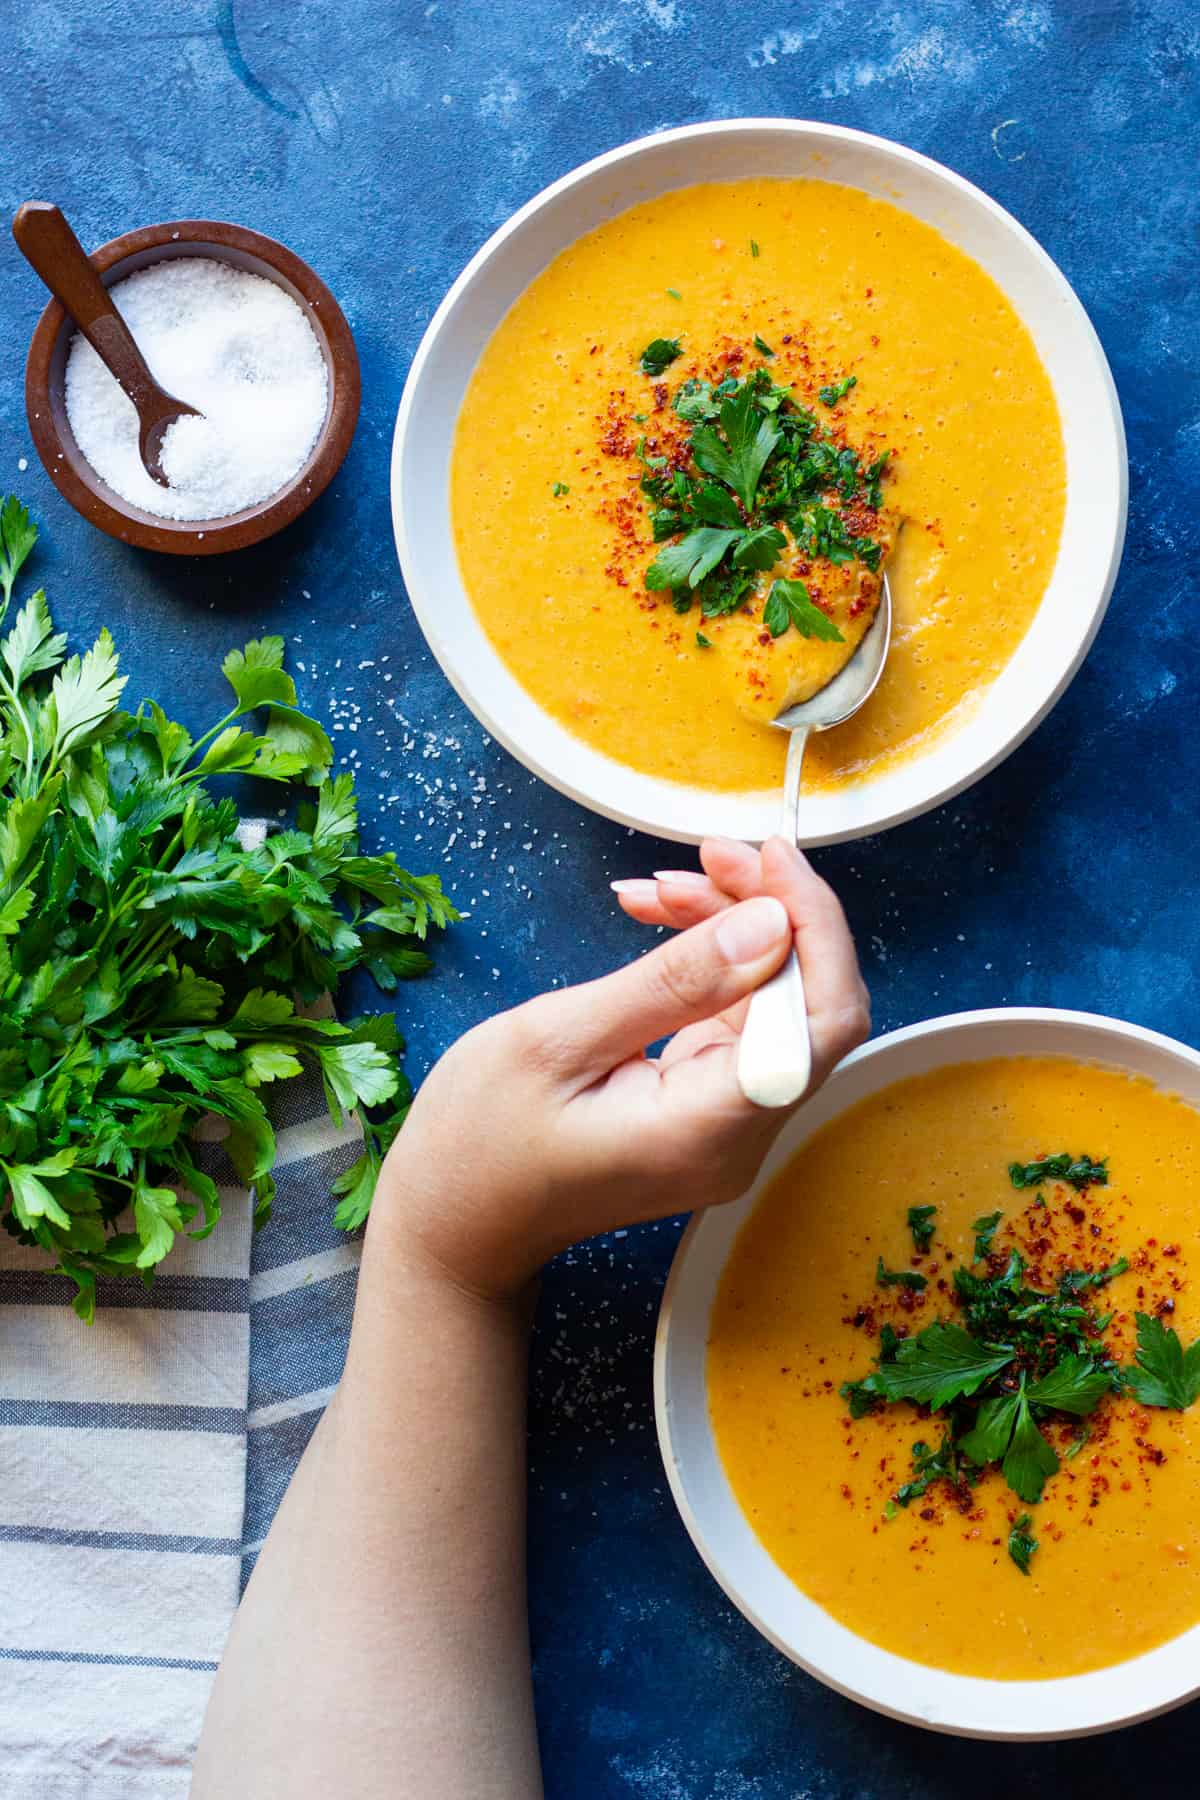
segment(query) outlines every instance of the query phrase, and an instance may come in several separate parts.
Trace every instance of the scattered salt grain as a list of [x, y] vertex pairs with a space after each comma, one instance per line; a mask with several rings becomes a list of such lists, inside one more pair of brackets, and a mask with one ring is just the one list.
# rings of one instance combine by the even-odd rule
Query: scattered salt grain
[[70, 346], [65, 379], [66, 412], [79, 448], [100, 477], [126, 501], [157, 516], [186, 520], [223, 518], [263, 502], [286, 486], [306, 463], [326, 418], [329, 381], [319, 343], [300, 305], [272, 281], [206, 257], [167, 260], [133, 274], [109, 290], [156, 379], [172, 395], [196, 407], [203, 416], [178, 419], [164, 434], [159, 460], [171, 486], [164, 488], [150, 477], [140, 461], [136, 410], [87, 342], [77, 335]]

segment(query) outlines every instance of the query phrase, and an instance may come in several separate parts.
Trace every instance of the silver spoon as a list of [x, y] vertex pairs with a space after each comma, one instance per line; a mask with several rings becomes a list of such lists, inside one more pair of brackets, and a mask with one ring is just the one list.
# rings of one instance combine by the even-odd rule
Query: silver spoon
[[[763, 1107], [776, 1108], [793, 1104], [805, 1093], [811, 1079], [812, 1059], [804, 989], [798, 957], [792, 952], [776, 974], [752, 994], [740, 1041], [737, 1070], [740, 1089], [749, 1100]], [[807, 700], [780, 713], [771, 723], [790, 733], [780, 834], [795, 844], [803, 760], [810, 733], [827, 731], [845, 722], [863, 706], [879, 684], [890, 646], [892, 622], [891, 589], [884, 575], [875, 618], [851, 658], [830, 682]]]

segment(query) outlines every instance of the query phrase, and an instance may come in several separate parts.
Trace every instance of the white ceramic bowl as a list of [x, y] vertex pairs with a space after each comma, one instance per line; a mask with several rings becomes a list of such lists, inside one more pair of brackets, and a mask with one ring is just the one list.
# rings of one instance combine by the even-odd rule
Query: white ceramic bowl
[[463, 586], [450, 527], [449, 470], [455, 425], [470, 378], [489, 339], [517, 298], [560, 251], [584, 233], [647, 198], [696, 182], [754, 177], [817, 177], [852, 186], [905, 208], [973, 256], [998, 282], [1033, 335], [1057, 396], [1066, 443], [1068, 495], [1061, 549], [1047, 593], [1027, 635], [968, 723], [925, 754], [873, 780], [802, 798], [799, 842], [810, 845], [855, 838], [915, 816], [962, 790], [1005, 757], [1041, 720], [1074, 675], [1101, 622], [1119, 563], [1127, 509], [1127, 462], [1120, 409], [1107, 363], [1090, 321], [1063, 275], [1031, 236], [988, 196], [943, 166], [885, 139], [821, 123], [768, 119], [714, 122], [665, 132], [605, 153], [547, 188], [497, 231], [466, 267], [436, 312], [417, 351], [398, 413], [390, 482], [396, 540], [407, 591], [427, 641], [459, 695], [496, 738], [541, 778], [595, 811], [660, 836], [693, 842], [713, 832], [758, 842], [777, 827], [778, 793], [719, 794], [675, 784], [621, 765], [570, 734], [525, 692], [486, 638]]
[[999, 1739], [1056, 1739], [1104, 1731], [1169, 1709], [1200, 1693], [1200, 1626], [1120, 1665], [1083, 1675], [1036, 1681], [988, 1680], [930, 1668], [881, 1649], [850, 1631], [795, 1586], [766, 1552], [742, 1511], [721, 1464], [709, 1420], [705, 1368], [711, 1306], [736, 1236], [762, 1190], [807, 1137], [843, 1110], [890, 1084], [940, 1066], [1008, 1055], [1060, 1055], [1146, 1076], [1164, 1089], [1200, 1107], [1200, 1053], [1140, 1027], [1089, 1014], [1043, 1009], [1012, 1008], [962, 1013], [919, 1024], [882, 1037], [851, 1056], [786, 1129], [752, 1190], [735, 1205], [694, 1217], [680, 1245], [665, 1292], [656, 1339], [655, 1404], [661, 1450], [675, 1501], [700, 1555], [727, 1595], [770, 1642], [824, 1683], [878, 1711], [940, 1732]]

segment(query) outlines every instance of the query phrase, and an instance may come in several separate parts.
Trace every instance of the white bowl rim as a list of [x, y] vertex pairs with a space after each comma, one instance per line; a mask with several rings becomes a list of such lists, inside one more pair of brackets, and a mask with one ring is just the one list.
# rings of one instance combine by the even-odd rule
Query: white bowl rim
[[405, 469], [407, 437], [430, 360], [456, 308], [512, 238], [537, 215], [573, 188], [663, 146], [763, 132], [805, 143], [859, 147], [931, 177], [999, 223], [1037, 266], [1084, 347], [1095, 392], [1094, 432], [1105, 438], [1105, 508], [1088, 579], [1096, 596], [1069, 653], [1037, 666], [1042, 682], [1031, 706], [1012, 710], [1010, 723], [988, 733], [988, 747], [931, 777], [930, 765], [956, 761], [947, 746], [972, 735], [972, 721], [943, 735], [928, 753], [915, 756], [878, 778], [812, 797], [813, 820], [801, 817], [800, 844], [810, 846], [855, 840], [912, 819], [951, 799], [995, 768], [1040, 724], [1077, 673], [1103, 620], [1121, 559], [1128, 508], [1128, 468], [1123, 419], [1111, 371], [1091, 321], [1066, 277], [1029, 231], [984, 191], [933, 158], [877, 135], [819, 121], [765, 116], [706, 121], [649, 134], [596, 156], [543, 188], [500, 226], [471, 258], [437, 307], [415, 353], [399, 405], [393, 438], [390, 481], [394, 537], [409, 600], [432, 653], [455, 690], [493, 738], [548, 785], [604, 817], [659, 837], [693, 843], [712, 833], [759, 841], [775, 829], [779, 797], [773, 792], [726, 794], [693, 788], [643, 773], [610, 758], [571, 733], [525, 693], [494, 650], [484, 689], [463, 668], [460, 640], [446, 626], [440, 592], [422, 582], [413, 544], [428, 528], [427, 518], [405, 519]]
[[[793, 1585], [775, 1564], [776, 1574], [825, 1622], [829, 1633], [858, 1646], [887, 1684], [833, 1673], [785, 1639], [751, 1604], [709, 1538], [688, 1494], [672, 1429], [667, 1367], [672, 1328], [687, 1267], [705, 1223], [731, 1209], [693, 1214], [677, 1248], [663, 1293], [656, 1334], [653, 1379], [656, 1426], [665, 1473], [683, 1524], [706, 1568], [729, 1599], [774, 1647], [824, 1685], [880, 1714], [942, 1734], [997, 1741], [1062, 1741], [1120, 1729], [1167, 1713], [1200, 1695], [1200, 1622], [1139, 1656], [1079, 1675], [1024, 1681], [958, 1675], [885, 1651], [848, 1629]], [[1097, 1065], [1140, 1073], [1122, 1061], [1115, 1045], [1137, 1045], [1193, 1072], [1200, 1093], [1200, 1051], [1166, 1035], [1110, 1016], [1069, 1009], [1005, 1006], [943, 1015], [902, 1027], [869, 1041], [841, 1063], [822, 1092], [835, 1094], [842, 1077], [873, 1062], [887, 1063], [901, 1046], [984, 1027], [1016, 1030], [1043, 1025], [1095, 1036]], [[788, 1160], [808, 1134], [801, 1125], [807, 1106], [795, 1116], [802, 1128], [796, 1137], [786, 1127], [780, 1145], [747, 1193], [732, 1204], [741, 1225], [781, 1162]], [[1088, 1061], [1079, 1052], [997, 1047], [986, 1056], [1057, 1055]], [[876, 1081], [866, 1092], [875, 1094], [905, 1076], [899, 1072]], [[842, 1109], [834, 1104], [811, 1127], [815, 1131]], [[1044, 1722], [1031, 1726], [1021, 1716], [1036, 1715]]]

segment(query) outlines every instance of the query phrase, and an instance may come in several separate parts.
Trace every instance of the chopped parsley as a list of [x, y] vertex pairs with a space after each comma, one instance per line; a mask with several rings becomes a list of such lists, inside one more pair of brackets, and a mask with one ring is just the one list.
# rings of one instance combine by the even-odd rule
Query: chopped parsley
[[936, 1206], [930, 1204], [918, 1206], [909, 1206], [907, 1213], [907, 1222], [913, 1241], [914, 1249], [919, 1252], [928, 1249], [934, 1234], [934, 1220], [936, 1216]]
[[992, 1242], [1003, 1216], [1001, 1211], [997, 1210], [993, 1213], [976, 1218], [972, 1228], [975, 1234], [974, 1252], [976, 1261], [985, 1260], [990, 1253]]
[[[955, 1264], [951, 1286], [957, 1311], [903, 1337], [887, 1322], [880, 1329], [875, 1363], [868, 1373], [840, 1388], [852, 1420], [905, 1401], [923, 1410], [941, 1431], [940, 1442], [922, 1439], [913, 1444], [911, 1476], [897, 1487], [888, 1505], [905, 1508], [940, 1481], [966, 1506], [965, 1495], [994, 1467], [1024, 1506], [1036, 1506], [1061, 1464], [1076, 1456], [1090, 1437], [1090, 1418], [1103, 1401], [1128, 1395], [1144, 1406], [1183, 1410], [1200, 1400], [1200, 1339], [1185, 1349], [1177, 1333], [1159, 1318], [1138, 1312], [1136, 1361], [1132, 1367], [1119, 1367], [1102, 1338], [1114, 1314], [1096, 1311], [1091, 1297], [1130, 1268], [1124, 1256], [1096, 1269], [1065, 1269], [1051, 1291], [1030, 1285], [1024, 1257], [1015, 1245], [996, 1252], [1003, 1214], [998, 1210], [973, 1221], [975, 1265]], [[1107, 1163], [1068, 1154], [1010, 1166], [1014, 1185], [1032, 1188], [1049, 1179], [1068, 1181], [1080, 1190], [1108, 1181]], [[928, 1279], [914, 1270], [890, 1270], [879, 1256], [874, 1274], [877, 1287], [910, 1289], [901, 1302], [908, 1312], [921, 1305]], [[1008, 1554], [1024, 1574], [1038, 1546], [1031, 1514], [1021, 1513], [1008, 1536]], [[936, 1207], [929, 1204], [908, 1207], [906, 1221], [916, 1252], [927, 1252], [934, 1236]], [[1068, 1441], [1062, 1435], [1068, 1421], [1076, 1426]]]
[[892, 1271], [886, 1268], [881, 1255], [877, 1260], [876, 1279], [877, 1284], [882, 1287], [901, 1286], [917, 1291], [923, 1290], [927, 1284], [926, 1277], [915, 1270]]
[[773, 358], [775, 354], [774, 349], [766, 343], [764, 339], [760, 335], [756, 333], [753, 339], [754, 346], [761, 354], [769, 358]]
[[678, 301], [682, 298], [680, 291], [672, 287], [669, 287], [665, 290], [668, 296]]
[[708, 649], [713, 647], [712, 641], [701, 632], [697, 631], [695, 635], [696, 646], [703, 649]]
[[1065, 1152], [1057, 1155], [1024, 1164], [1014, 1162], [1009, 1165], [1009, 1178], [1014, 1188], [1021, 1189], [1038, 1186], [1047, 1180], [1064, 1181], [1080, 1192], [1090, 1185], [1108, 1185], [1107, 1158], [1095, 1162], [1084, 1154], [1076, 1158]]
[[654, 379], [660, 377], [673, 362], [679, 358], [682, 353], [682, 346], [679, 339], [657, 338], [647, 345], [640, 356], [640, 367], [643, 373]]
[[1018, 1516], [1011, 1527], [1007, 1541], [1008, 1555], [1024, 1575], [1030, 1575], [1030, 1560], [1039, 1548], [1038, 1540], [1028, 1532], [1033, 1522], [1031, 1513], [1025, 1512]]
[[752, 238], [749, 241], [750, 254], [752, 258], [757, 259], [760, 254], [760, 248], [756, 240]]
[[828, 408], [832, 408], [852, 389], [857, 385], [857, 377], [851, 374], [832, 384], [821, 388], [819, 392], [819, 397], [822, 403]]
[[1094, 1271], [1071, 1270], [1064, 1273], [1060, 1279], [1059, 1288], [1061, 1294], [1076, 1294], [1091, 1289], [1097, 1289], [1107, 1284], [1129, 1268], [1129, 1261], [1124, 1257], [1120, 1257], [1107, 1267]]
[[[792, 546], [806, 557], [841, 565], [857, 560], [876, 572], [882, 559], [882, 545], [846, 523], [851, 508], [857, 521], [880, 507], [887, 452], [865, 466], [854, 449], [840, 443], [762, 366], [741, 377], [731, 374], [716, 382], [692, 375], [679, 382], [670, 400], [675, 416], [691, 429], [683, 458], [649, 452], [644, 438], [636, 446], [653, 537], [660, 548], [645, 573], [649, 591], [669, 591], [676, 611], [686, 613], [698, 599], [704, 619], [734, 613], [763, 591], [755, 577], [772, 571]], [[762, 623], [773, 638], [793, 628], [803, 636], [841, 643], [842, 633], [798, 579], [780, 578], [770, 583], [762, 603]], [[657, 374], [681, 353], [679, 340], [657, 340], [643, 353], [642, 367]], [[773, 354], [761, 338], [755, 340], [761, 355]]]
[[555, 481], [552, 485], [551, 491], [553, 496], [558, 497], [569, 494], [570, 490], [568, 485], [560, 481]]

